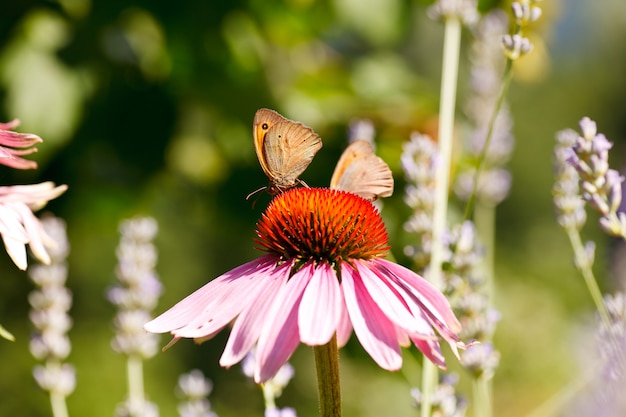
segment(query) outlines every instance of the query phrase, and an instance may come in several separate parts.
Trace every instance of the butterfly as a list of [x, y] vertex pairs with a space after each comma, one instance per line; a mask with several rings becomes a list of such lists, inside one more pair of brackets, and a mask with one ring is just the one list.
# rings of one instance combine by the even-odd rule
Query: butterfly
[[394, 183], [391, 171], [389, 167], [380, 157], [376, 156], [370, 144], [364, 140], [354, 140], [343, 152], [338, 162], [331, 179], [330, 188], [347, 191], [358, 195], [370, 201], [374, 201], [379, 197], [388, 197], [393, 193]]
[[299, 122], [289, 120], [273, 110], [262, 108], [256, 112], [253, 124], [253, 135], [256, 154], [263, 171], [269, 179], [269, 184], [266, 188], [270, 194], [275, 195], [293, 187], [297, 184], [307, 185], [298, 178], [311, 162], [313, 158], [322, 146], [321, 138], [310, 128]]

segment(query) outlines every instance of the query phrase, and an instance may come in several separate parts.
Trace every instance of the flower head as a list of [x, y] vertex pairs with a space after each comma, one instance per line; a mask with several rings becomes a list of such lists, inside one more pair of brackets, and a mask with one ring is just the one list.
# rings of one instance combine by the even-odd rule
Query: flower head
[[445, 367], [435, 330], [445, 339], [456, 353], [457, 347], [464, 347], [457, 335], [461, 328], [444, 296], [430, 284], [410, 270], [384, 259], [388, 246], [387, 233], [377, 209], [369, 202], [356, 195], [338, 190], [300, 188], [290, 190], [275, 197], [257, 224], [257, 243], [267, 254], [227, 272], [204, 286], [146, 325], [145, 329], [151, 332], [169, 332], [176, 338], [192, 338], [202, 341], [210, 339], [234, 319], [234, 325], [219, 364], [229, 367], [241, 361], [251, 349], [256, 348], [255, 382], [264, 382], [274, 376], [300, 343], [313, 346], [327, 344], [335, 334], [340, 347], [348, 341], [353, 329], [361, 344], [379, 366], [388, 370], [398, 370], [402, 363], [400, 348], [413, 342], [428, 358], [440, 367]]

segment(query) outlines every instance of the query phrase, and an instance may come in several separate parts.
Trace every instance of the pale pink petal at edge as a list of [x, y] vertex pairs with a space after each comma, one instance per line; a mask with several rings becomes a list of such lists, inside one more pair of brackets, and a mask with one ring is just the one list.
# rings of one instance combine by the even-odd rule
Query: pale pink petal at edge
[[304, 292], [298, 314], [298, 321], [300, 333], [300, 341], [311, 346], [327, 344], [335, 333], [337, 329], [344, 305], [342, 299], [341, 289], [336, 274], [328, 263], [324, 262], [316, 267], [315, 271]]
[[380, 309], [365, 288], [357, 271], [347, 264], [341, 263], [342, 288], [347, 309], [356, 335], [362, 346], [377, 364], [384, 369], [393, 371], [401, 368], [402, 358], [396, 332], [395, 326]]
[[275, 297], [273, 307], [266, 318], [257, 346], [256, 357], [255, 382], [262, 383], [273, 377], [286, 362], [300, 343], [298, 324], [298, 309], [305, 289], [314, 273], [314, 263], [310, 261], [291, 277], [287, 283]]
[[[226, 290], [240, 289], [248, 295], [259, 291], [266, 281], [258, 278], [274, 268], [277, 260], [276, 256], [266, 255], [242, 265], [213, 280], [193, 293], [153, 320], [143, 325], [147, 331], [157, 333], [171, 332], [180, 329], [197, 320], [209, 320], [219, 307], [211, 307], [217, 297], [222, 296]], [[239, 310], [227, 312], [234, 318], [247, 304], [240, 304]], [[244, 301], [238, 299], [234, 301]]]

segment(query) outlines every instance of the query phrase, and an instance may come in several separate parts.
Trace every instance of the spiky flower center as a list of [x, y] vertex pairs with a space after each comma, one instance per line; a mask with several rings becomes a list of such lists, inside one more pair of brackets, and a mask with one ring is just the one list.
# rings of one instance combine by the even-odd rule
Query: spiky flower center
[[302, 262], [313, 260], [317, 262], [326, 261], [333, 265], [343, 261], [350, 261], [356, 259], [369, 259], [383, 256], [388, 249], [388, 236], [383, 222], [377, 209], [368, 201], [354, 194], [342, 191], [319, 188], [296, 188], [275, 196], [257, 224], [257, 242], [263, 250], [280, 255], [285, 261], [294, 258]]

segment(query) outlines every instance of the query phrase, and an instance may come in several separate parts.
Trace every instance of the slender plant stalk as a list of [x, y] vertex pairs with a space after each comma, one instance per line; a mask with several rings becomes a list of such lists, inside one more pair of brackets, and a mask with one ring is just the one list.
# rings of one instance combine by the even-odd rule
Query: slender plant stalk
[[142, 403], [144, 400], [143, 367], [143, 360], [137, 355], [129, 355], [127, 359], [128, 394], [130, 402]]
[[485, 378], [479, 377], [473, 379], [472, 390], [473, 388], [473, 398], [474, 416], [479, 417], [492, 417], [491, 394], [490, 378]]
[[[68, 411], [66, 401], [66, 396], [54, 389], [49, 391], [49, 395], [52, 414], [53, 417], [68, 417]], [[46, 364], [46, 368], [54, 368], [61, 369], [61, 363], [55, 360], [56, 361], [48, 361]]]
[[[495, 221], [496, 211], [494, 205], [486, 206], [482, 204], [477, 204], [474, 216], [474, 224], [484, 246], [484, 256], [482, 264], [482, 271], [485, 278], [485, 285], [487, 298], [487, 302], [491, 305], [493, 304], [495, 289], [494, 269], [495, 261]], [[473, 398], [474, 416], [490, 417], [493, 415], [492, 392], [493, 378], [480, 378], [473, 379], [473, 389], [474, 393]]]
[[52, 391], [50, 394], [50, 399], [52, 414], [55, 417], [68, 417], [68, 411], [66, 403], [66, 397], [60, 393]]
[[341, 417], [342, 412], [341, 405], [340, 380], [339, 371], [339, 357], [336, 336], [332, 336], [334, 337], [325, 345], [313, 347], [317, 374], [318, 388], [320, 407], [320, 417]]
[[464, 214], [464, 220], [469, 220], [472, 216], [474, 208], [481, 170], [487, 155], [493, 135], [496, 120], [505, 98], [509, 87], [512, 76], [512, 71], [513, 59], [507, 58], [506, 64], [503, 77], [503, 81], [497, 101], [488, 125], [487, 135], [476, 166], [476, 170], [474, 175], [473, 188], [467, 203]]
[[420, 417], [430, 417], [432, 410], [432, 399], [434, 391], [438, 384], [438, 369], [433, 363], [428, 360], [424, 359], [422, 371], [422, 395], [420, 405]]
[[587, 260], [587, 254], [579, 232], [570, 228], [567, 229], [567, 234], [574, 252], [575, 259], [590, 294], [602, 321], [608, 330], [611, 326], [609, 314], [604, 303], [602, 293], [598, 285], [590, 264]]
[[[441, 289], [442, 278], [441, 269], [444, 251], [443, 244], [443, 236], [446, 228], [448, 204], [448, 188], [450, 173], [456, 98], [461, 32], [461, 23], [458, 17], [451, 16], [445, 19], [441, 90], [440, 97], [438, 148], [438, 161], [435, 180], [436, 188], [433, 215], [432, 244], [430, 266], [428, 276], [429, 281]], [[430, 417], [432, 404], [432, 394], [437, 383], [437, 370], [433, 364], [425, 360], [423, 369], [422, 388], [421, 417]]]

